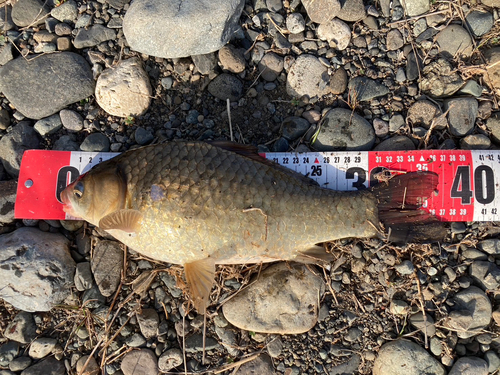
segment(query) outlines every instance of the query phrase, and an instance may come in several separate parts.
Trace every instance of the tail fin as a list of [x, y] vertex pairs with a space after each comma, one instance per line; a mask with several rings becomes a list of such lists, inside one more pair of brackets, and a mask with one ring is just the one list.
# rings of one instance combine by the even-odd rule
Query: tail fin
[[380, 183], [371, 189], [378, 201], [379, 219], [390, 232], [390, 240], [394, 242], [429, 241], [433, 241], [442, 240], [446, 233], [444, 225], [434, 216], [427, 212], [419, 209], [426, 199], [430, 197], [437, 188], [438, 180], [438, 174], [431, 172], [412, 172], [404, 174], [398, 175], [392, 178], [388, 182]]

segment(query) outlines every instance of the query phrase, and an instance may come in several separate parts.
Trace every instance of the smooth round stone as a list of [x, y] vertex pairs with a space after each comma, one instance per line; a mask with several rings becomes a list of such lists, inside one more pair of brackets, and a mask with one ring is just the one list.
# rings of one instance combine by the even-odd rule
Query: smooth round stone
[[243, 72], [245, 69], [245, 60], [244, 56], [242, 52], [231, 45], [226, 45], [219, 50], [218, 55], [219, 60], [222, 68], [223, 69], [232, 73], [236, 73], [237, 74]]
[[287, 29], [293, 34], [298, 34], [305, 30], [305, 21], [301, 13], [292, 13], [287, 16], [286, 23]]
[[322, 40], [328, 41], [330, 45], [334, 45], [337, 50], [342, 50], [346, 49], [350, 42], [351, 36], [351, 31], [348, 25], [343, 21], [335, 18], [327, 22], [319, 25], [317, 32], [318, 37]]
[[404, 373], [406, 375], [419, 375], [423, 374], [444, 375], [446, 374], [445, 368], [423, 348], [411, 341], [404, 339], [399, 339], [383, 345], [379, 352], [378, 356], [374, 363], [373, 371], [373, 375], [400, 375]]
[[473, 130], [478, 112], [478, 101], [474, 98], [456, 98], [445, 101], [444, 110], [448, 111], [448, 118], [450, 133], [455, 136], [464, 136], [468, 134]]
[[112, 68], [105, 69], [98, 78], [95, 91], [96, 100], [101, 107], [108, 113], [112, 115], [121, 117], [138, 116], [142, 115], [149, 107], [151, 100], [152, 90], [149, 78], [143, 67], [140, 59], [134, 57], [126, 60], [122, 60], [118, 65]]
[[[325, 285], [322, 279], [312, 273], [303, 265], [297, 263], [289, 264], [279, 263], [264, 270], [256, 281], [223, 305], [223, 315], [232, 324], [239, 328], [255, 332], [286, 334], [294, 334], [306, 332], [316, 324], [318, 316], [318, 295], [321, 296], [324, 292]], [[276, 285], [281, 285], [277, 289]], [[251, 305], [252, 309], [247, 308]]]
[[47, 15], [50, 9], [49, 5], [45, 2], [38, 0], [20, 0], [15, 2], [12, 8], [11, 16], [14, 23], [19, 27], [34, 26], [38, 25], [44, 22]]
[[337, 0], [302, 0], [302, 4], [306, 10], [307, 14], [312, 21], [319, 24], [327, 22], [331, 20], [339, 14], [341, 9], [341, 3]]
[[74, 111], [66, 109], [59, 111], [59, 114], [63, 127], [71, 131], [77, 132], [83, 129], [83, 120], [82, 116], [78, 113]]
[[274, 53], [270, 52], [265, 55], [261, 60], [258, 65], [261, 76], [266, 81], [270, 82], [274, 81], [283, 70], [284, 66], [284, 59], [280, 56]]
[[124, 375], [128, 375], [157, 374], [158, 370], [157, 359], [155, 355], [151, 350], [147, 349], [142, 349], [129, 352], [123, 358], [120, 367]]
[[183, 364], [183, 357], [182, 353], [179, 349], [173, 348], [175, 349], [170, 349], [166, 351], [159, 357], [158, 364], [159, 369], [163, 372], [167, 372]]
[[473, 47], [472, 40], [469, 34], [465, 29], [458, 25], [453, 24], [448, 26], [437, 34], [436, 41], [439, 47], [440, 52], [444, 54], [449, 57], [453, 57], [457, 55], [463, 57], [470, 57], [473, 51]]
[[86, 137], [82, 144], [80, 146], [81, 151], [95, 152], [108, 152], [109, 150], [110, 142], [108, 138], [104, 134], [98, 133], [93, 133]]
[[425, 13], [429, 11], [430, 7], [430, 3], [429, 0], [402, 0], [401, 2], [405, 10], [406, 15], [410, 17], [412, 17], [420, 15]]
[[61, 22], [74, 22], [78, 15], [77, 3], [73, 0], [69, 0], [52, 9], [51, 16], [60, 21]]
[[347, 0], [342, 2], [342, 7], [337, 17], [342, 20], [348, 22], [356, 22], [365, 18], [366, 17], [366, 13], [364, 4], [362, 0]]
[[319, 125], [320, 130], [315, 142], [311, 145], [318, 151], [327, 151], [342, 150], [355, 151], [370, 150], [375, 142], [375, 132], [373, 126], [363, 118], [350, 110], [341, 108], [334, 108], [326, 113]]

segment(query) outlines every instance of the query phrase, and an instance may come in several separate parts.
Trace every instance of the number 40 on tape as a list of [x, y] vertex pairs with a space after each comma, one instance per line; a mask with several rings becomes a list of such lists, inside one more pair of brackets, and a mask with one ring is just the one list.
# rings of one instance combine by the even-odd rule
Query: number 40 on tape
[[[394, 172], [429, 171], [437, 173], [439, 177], [437, 193], [425, 202], [422, 209], [427, 210], [443, 221], [498, 221], [500, 217], [498, 210], [500, 203], [500, 188], [497, 180], [500, 172], [500, 151], [434, 150], [416, 150], [415, 151], [351, 152], [266, 153], [261, 155], [286, 167], [308, 176], [316, 181], [323, 187], [342, 191], [367, 189], [377, 182], [376, 176], [385, 170]], [[71, 219], [63, 212], [60, 194], [65, 186], [100, 162], [107, 160], [117, 155], [116, 153], [99, 153], [31, 150], [25, 152], [21, 165], [15, 209], [15, 218], [40, 219]]]

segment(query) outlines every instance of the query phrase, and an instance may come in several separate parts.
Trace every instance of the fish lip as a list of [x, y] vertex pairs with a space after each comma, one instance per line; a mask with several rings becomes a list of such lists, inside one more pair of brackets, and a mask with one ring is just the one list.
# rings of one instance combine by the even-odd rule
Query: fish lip
[[69, 195], [70, 185], [64, 189], [61, 193], [60, 197], [63, 204], [63, 211], [68, 214], [74, 216], [75, 216], [74, 212]]

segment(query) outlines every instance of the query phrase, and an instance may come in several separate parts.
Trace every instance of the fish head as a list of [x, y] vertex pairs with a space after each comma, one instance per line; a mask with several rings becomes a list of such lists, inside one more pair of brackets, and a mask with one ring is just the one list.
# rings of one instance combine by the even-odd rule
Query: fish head
[[109, 214], [118, 210], [125, 208], [126, 202], [126, 183], [115, 168], [96, 168], [81, 176], [75, 181], [66, 187], [61, 194], [61, 199], [63, 203], [63, 210], [70, 215], [76, 217], [81, 218], [97, 226], [100, 219]]

